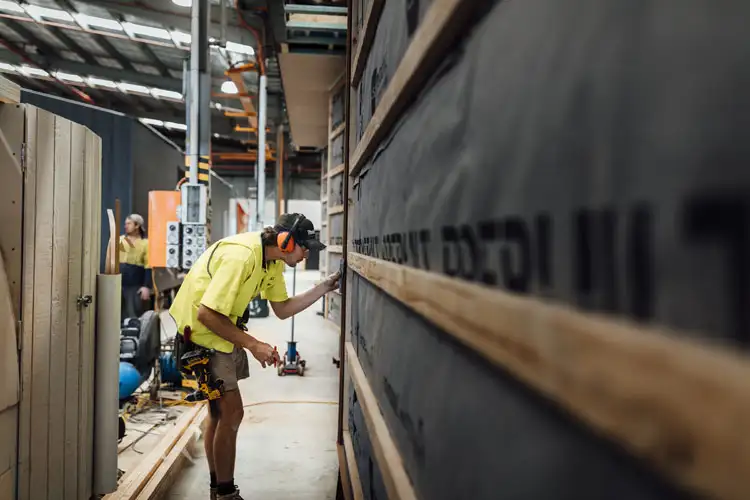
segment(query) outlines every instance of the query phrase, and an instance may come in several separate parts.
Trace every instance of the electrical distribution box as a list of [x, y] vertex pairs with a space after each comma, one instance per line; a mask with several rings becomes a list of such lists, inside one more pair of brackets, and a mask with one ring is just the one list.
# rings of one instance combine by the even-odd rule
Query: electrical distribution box
[[180, 203], [174, 215], [179, 220], [167, 222], [165, 234], [166, 244], [164, 248], [166, 264], [167, 268], [189, 270], [198, 258], [206, 249], [207, 195], [207, 189], [206, 185], [190, 184], [183, 184], [180, 189]]

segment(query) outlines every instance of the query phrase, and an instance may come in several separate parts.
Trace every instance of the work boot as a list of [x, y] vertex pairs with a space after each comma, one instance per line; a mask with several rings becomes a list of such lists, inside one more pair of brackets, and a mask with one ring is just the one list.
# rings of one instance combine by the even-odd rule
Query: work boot
[[235, 491], [232, 493], [225, 495], [217, 495], [217, 500], [243, 500], [243, 499], [240, 495], [239, 489], [235, 486]]

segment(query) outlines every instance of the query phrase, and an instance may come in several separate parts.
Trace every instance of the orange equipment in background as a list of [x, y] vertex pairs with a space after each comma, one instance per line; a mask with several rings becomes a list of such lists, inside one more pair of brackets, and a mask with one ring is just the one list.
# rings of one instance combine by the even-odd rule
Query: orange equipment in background
[[148, 249], [149, 253], [148, 257], [150, 266], [153, 268], [159, 267], [164, 268], [168, 267], [166, 262], [167, 256], [167, 224], [178, 220], [178, 212], [181, 202], [181, 196], [179, 191], [149, 191], [149, 198], [148, 222], [149, 234], [149, 245]]
[[242, 204], [238, 201], [236, 204], [237, 217], [236, 220], [237, 223], [236, 234], [240, 234], [248, 231], [249, 221], [249, 215], [243, 208]]

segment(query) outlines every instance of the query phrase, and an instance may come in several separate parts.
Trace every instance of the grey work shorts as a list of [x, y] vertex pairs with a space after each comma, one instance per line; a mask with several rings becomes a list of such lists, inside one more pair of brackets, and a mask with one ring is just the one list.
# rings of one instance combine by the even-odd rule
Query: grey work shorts
[[224, 391], [238, 390], [238, 381], [249, 377], [249, 363], [247, 354], [245, 350], [235, 346], [234, 350], [230, 353], [225, 353], [217, 351], [212, 355], [209, 364], [213, 377], [222, 379], [224, 383]]

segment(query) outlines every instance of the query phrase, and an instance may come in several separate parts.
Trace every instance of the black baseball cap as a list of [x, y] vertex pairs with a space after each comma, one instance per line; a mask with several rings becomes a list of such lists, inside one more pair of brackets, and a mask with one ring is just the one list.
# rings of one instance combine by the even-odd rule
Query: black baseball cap
[[276, 231], [293, 231], [292, 235], [296, 243], [307, 249], [320, 251], [326, 248], [326, 245], [321, 242], [316, 236], [313, 223], [302, 214], [295, 213], [289, 214], [282, 214], [279, 218], [275, 226]]

